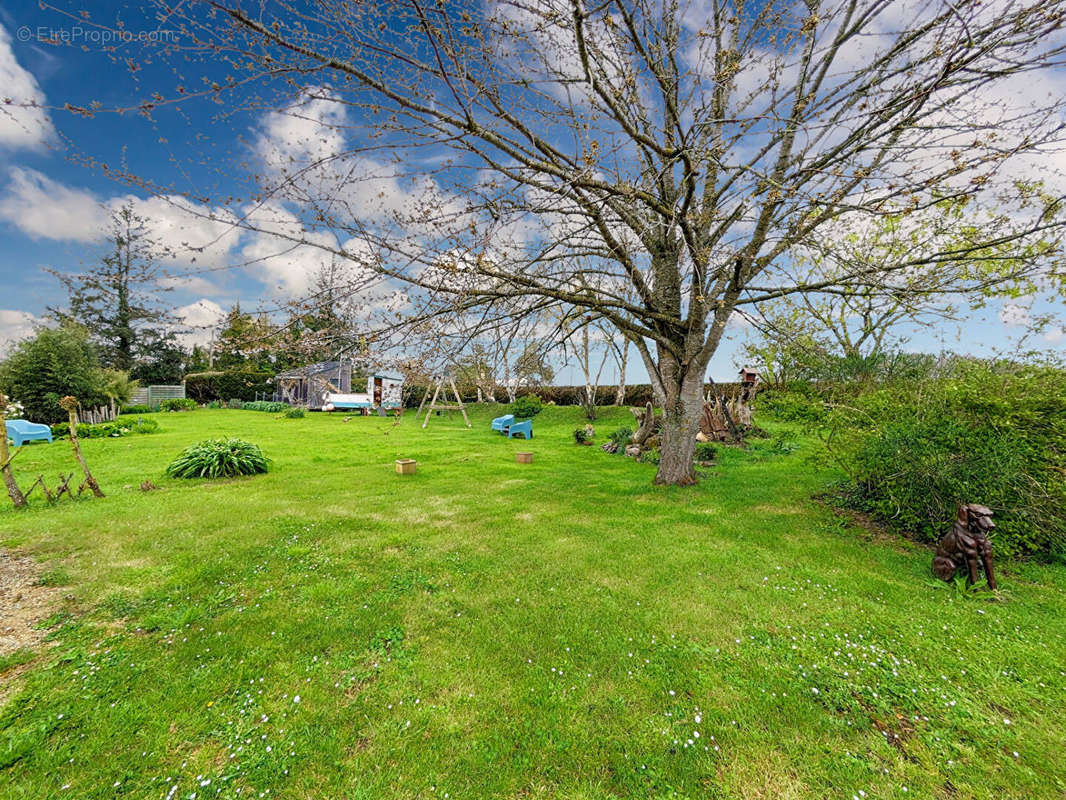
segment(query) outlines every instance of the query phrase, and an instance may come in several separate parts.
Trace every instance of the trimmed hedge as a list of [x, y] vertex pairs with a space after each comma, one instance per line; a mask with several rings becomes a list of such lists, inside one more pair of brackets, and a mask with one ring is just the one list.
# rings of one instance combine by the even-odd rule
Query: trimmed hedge
[[281, 402], [269, 401], [256, 401], [244, 402], [241, 407], [243, 410], [247, 410], [274, 413], [279, 413], [291, 410], [289, 404]]
[[185, 378], [186, 396], [201, 404], [207, 403], [213, 400], [224, 400], [237, 399], [251, 401], [255, 399], [257, 394], [271, 394], [275, 389], [274, 384], [270, 382], [274, 373], [263, 371], [233, 370], [190, 373]]

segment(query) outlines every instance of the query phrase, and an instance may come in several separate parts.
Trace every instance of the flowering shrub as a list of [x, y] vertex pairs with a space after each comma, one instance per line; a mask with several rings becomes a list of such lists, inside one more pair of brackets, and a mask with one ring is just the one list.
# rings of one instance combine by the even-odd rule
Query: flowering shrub
[[11, 400], [6, 406], [4, 410], [4, 419], [19, 419], [23, 417], [24, 413], [24, 408], [22, 404]]

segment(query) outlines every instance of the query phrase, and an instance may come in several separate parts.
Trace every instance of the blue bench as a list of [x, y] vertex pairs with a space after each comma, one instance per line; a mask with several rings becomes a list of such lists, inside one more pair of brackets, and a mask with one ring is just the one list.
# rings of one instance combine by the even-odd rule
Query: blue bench
[[520, 422], [514, 423], [509, 426], [507, 434], [509, 439], [517, 434], [522, 434], [523, 438], [527, 440], [533, 438], [532, 424], [532, 420], [525, 420]]
[[515, 416], [509, 414], [492, 420], [491, 426], [491, 430], [500, 432], [506, 434], [508, 429], [515, 421]]
[[54, 441], [50, 427], [46, 425], [33, 423], [26, 420], [17, 419], [5, 421], [6, 432], [16, 448], [28, 441], [41, 440]]

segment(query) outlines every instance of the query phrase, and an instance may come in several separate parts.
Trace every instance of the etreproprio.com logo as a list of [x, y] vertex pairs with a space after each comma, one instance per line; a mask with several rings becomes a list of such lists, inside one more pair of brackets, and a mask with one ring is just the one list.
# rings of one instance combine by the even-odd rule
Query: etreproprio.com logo
[[34, 41], [53, 44], [76, 44], [105, 46], [128, 43], [154, 43], [159, 42], [172, 43], [177, 40], [176, 31], [163, 29], [138, 31], [78, 26], [66, 27], [38, 26], [22, 26], [17, 29], [16, 38], [21, 42]]

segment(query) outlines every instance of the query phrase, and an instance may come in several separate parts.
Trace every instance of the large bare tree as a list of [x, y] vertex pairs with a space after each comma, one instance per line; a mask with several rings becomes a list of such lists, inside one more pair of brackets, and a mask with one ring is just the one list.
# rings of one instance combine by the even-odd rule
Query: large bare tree
[[[942, 265], [956, 288], [1039, 272], [1044, 254], [1057, 247], [1057, 198], [1017, 198], [1014, 179], [1058, 146], [1063, 127], [1061, 91], [1047, 91], [1063, 61], [1063, 1], [823, 0], [744, 2], [740, 0], [520, 0], [478, 4], [399, 0], [381, 3], [212, 1], [161, 5], [161, 17], [179, 32], [163, 47], [190, 72], [190, 59], [201, 58], [205, 86], [161, 87], [139, 107], [144, 112], [205, 97], [226, 106], [265, 109], [312, 126], [301, 147], [274, 154], [259, 176], [255, 209], [240, 208], [240, 225], [351, 258], [410, 288], [413, 317], [445, 304], [465, 314], [527, 298], [531, 307], [557, 304], [610, 322], [636, 346], [664, 413], [659, 483], [693, 483], [692, 453], [707, 367], [735, 311], [797, 292], [904, 286], [894, 276], [918, 265]], [[945, 248], [925, 248], [891, 263], [854, 264], [813, 285], [796, 279], [789, 254], [839, 217], [916, 213], [947, 197], [966, 195], [985, 210], [984, 225], [959, 231]], [[292, 209], [310, 234], [270, 228], [258, 208], [273, 204]], [[1034, 257], [1000, 259], [1014, 244]], [[982, 263], [982, 275], [956, 268], [961, 263]]]

